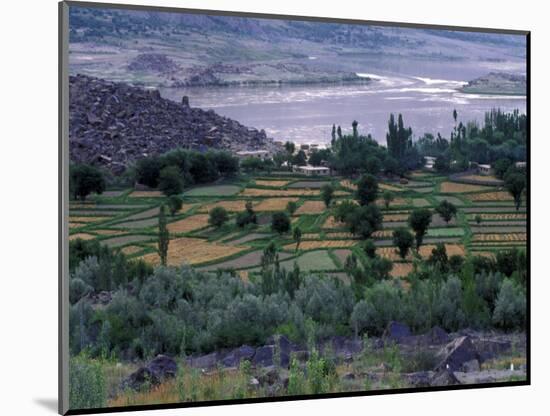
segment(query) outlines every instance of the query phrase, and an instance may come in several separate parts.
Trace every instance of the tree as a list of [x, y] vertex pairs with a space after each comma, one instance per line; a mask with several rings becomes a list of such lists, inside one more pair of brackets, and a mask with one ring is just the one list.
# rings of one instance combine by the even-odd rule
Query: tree
[[412, 146], [411, 138], [412, 136], [412, 129], [404, 127], [403, 119], [401, 114], [398, 115], [398, 120], [397, 125], [393, 114], [390, 114], [390, 118], [388, 124], [388, 132], [386, 136], [388, 152], [391, 156], [400, 161], [405, 156], [405, 152], [408, 147]]
[[208, 219], [209, 224], [213, 226], [218, 228], [222, 226], [225, 222], [227, 222], [229, 218], [226, 209], [220, 206], [218, 206], [209, 211], [209, 217], [209, 221]]
[[272, 215], [272, 230], [280, 234], [287, 233], [290, 229], [290, 218], [286, 212], [277, 212]]
[[404, 227], [400, 227], [393, 231], [393, 244], [398, 248], [399, 254], [402, 259], [406, 258], [410, 249], [413, 245], [414, 241], [414, 237], [408, 229]]
[[439, 173], [445, 173], [449, 172], [451, 168], [450, 161], [448, 157], [444, 155], [441, 155], [437, 156], [435, 161], [434, 164], [434, 169]]
[[400, 170], [399, 167], [399, 162], [393, 157], [388, 155], [384, 160], [383, 165], [383, 169], [385, 173], [391, 177], [395, 174], [398, 174]]
[[525, 324], [526, 316], [526, 298], [525, 293], [520, 285], [509, 278], [505, 278], [502, 283], [495, 303], [495, 307], [492, 320], [494, 325], [506, 330], [515, 329], [513, 328], [523, 329]]
[[394, 197], [393, 193], [388, 190], [387, 190], [383, 192], [383, 197], [386, 209], [387, 208], [389, 208], [391, 202], [393, 201]]
[[453, 217], [455, 217], [457, 213], [457, 209], [455, 205], [451, 203], [446, 200], [444, 200], [440, 202], [440, 203], [435, 209], [435, 210], [443, 219], [446, 222], [447, 226], [449, 222]]
[[74, 199], [78, 199], [85, 200], [88, 195], [93, 192], [100, 194], [106, 189], [105, 180], [102, 173], [96, 168], [89, 165], [81, 164], [79, 165], [72, 165], [70, 168], [70, 186]]
[[168, 249], [169, 243], [169, 233], [167, 228], [167, 224], [165, 210], [165, 206], [161, 204], [160, 208], [158, 224], [159, 231], [158, 244], [158, 252], [160, 259], [161, 265], [166, 266], [167, 262]]
[[256, 214], [253, 209], [252, 201], [247, 201], [245, 204], [245, 211], [239, 213], [236, 218], [236, 225], [242, 228], [249, 224], [257, 224], [257, 218]]
[[375, 201], [378, 195], [378, 180], [374, 175], [366, 174], [361, 177], [357, 183], [356, 199], [357, 199], [360, 205], [367, 205]]
[[481, 224], [482, 220], [482, 216], [479, 214], [478, 213], [475, 217], [475, 222], [476, 220], [477, 225]]
[[357, 138], [358, 136], [358, 123], [355, 119], [352, 123], [352, 131], [353, 137]]
[[176, 213], [182, 208], [183, 202], [182, 198], [177, 195], [171, 195], [168, 199], [168, 204], [172, 217]]
[[349, 228], [351, 233], [358, 235], [364, 238], [370, 238], [373, 233], [381, 228], [383, 218], [379, 208], [375, 205], [370, 205], [366, 206], [355, 207], [354, 211], [346, 216], [345, 221]]
[[376, 245], [375, 245], [373, 240], [372, 239], [369, 239], [365, 240], [362, 246], [363, 250], [367, 256], [368, 258], [373, 259], [376, 257]]
[[293, 231], [293, 238], [296, 243], [296, 251], [298, 250], [301, 240], [302, 233], [300, 227], [296, 226]]
[[448, 272], [449, 261], [445, 245], [442, 243], [437, 243], [435, 248], [433, 248], [430, 256], [427, 263], [431, 264], [439, 270], [444, 273]]
[[429, 209], [422, 208], [418, 208], [413, 210], [409, 217], [408, 223], [415, 233], [416, 243], [416, 249], [418, 250], [422, 244], [423, 238], [426, 233], [429, 226], [432, 218], [432, 214]]
[[334, 187], [330, 184], [326, 184], [321, 187], [321, 196], [327, 208], [329, 207], [333, 197], [334, 193]]
[[294, 214], [298, 207], [296, 201], [289, 201], [287, 204], [286, 209], [290, 214], [290, 215]]
[[252, 157], [248, 157], [244, 159], [240, 162], [240, 164], [241, 168], [246, 172], [252, 172], [259, 171], [263, 169], [264, 165], [261, 159]]
[[183, 180], [179, 170], [176, 166], [167, 166], [160, 171], [159, 178], [158, 188], [167, 196], [175, 195], [180, 194], [183, 190]]
[[307, 157], [304, 151], [303, 150], [299, 150], [295, 156], [293, 158], [293, 164], [297, 166], [305, 166], [307, 163]]
[[494, 162], [493, 167], [495, 174], [496, 178], [503, 179], [505, 174], [508, 170], [512, 164], [511, 160], [506, 158], [502, 158]]
[[370, 174], [375, 175], [376, 175], [380, 172], [382, 168], [382, 163], [381, 165], [380, 159], [374, 156], [369, 156], [371, 157], [368, 157], [365, 163], [365, 171]]
[[526, 178], [524, 174], [518, 173], [513, 173], [506, 176], [505, 182], [505, 186], [508, 191], [514, 199], [516, 210], [518, 210], [521, 204], [521, 200], [522, 194], [526, 187]]
[[337, 204], [333, 215], [336, 221], [343, 222], [345, 222], [347, 217], [354, 212], [357, 207], [357, 205], [351, 201], [349, 200], [345, 200]]
[[453, 112], [453, 118], [456, 125], [457, 119], [457, 114], [458, 116], [456, 109], [454, 109]]
[[135, 166], [136, 178], [137, 182], [152, 188], [156, 188], [158, 186], [158, 182], [161, 169], [164, 167], [164, 164], [160, 157], [156, 156], [150, 156], [137, 161]]
[[293, 155], [295, 150], [295, 145], [293, 142], [287, 141], [284, 145], [285, 149], [288, 154], [289, 155]]

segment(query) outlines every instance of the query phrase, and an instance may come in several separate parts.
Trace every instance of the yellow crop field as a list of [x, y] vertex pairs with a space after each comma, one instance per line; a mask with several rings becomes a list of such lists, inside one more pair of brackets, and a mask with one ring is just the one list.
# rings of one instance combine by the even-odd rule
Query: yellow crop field
[[69, 229], [78, 228], [78, 227], [82, 227], [87, 224], [82, 223], [70, 222], [69, 223]]
[[72, 241], [78, 239], [87, 240], [91, 240], [97, 237], [94, 237], [96, 236], [90, 234], [84, 233], [77, 233], [69, 236], [69, 241]]
[[292, 201], [293, 202], [297, 202], [299, 198], [269, 198], [262, 200], [259, 204], [254, 207], [255, 211], [281, 211], [286, 209], [288, 203]]
[[[376, 253], [382, 257], [387, 258], [394, 261], [402, 260], [398, 253], [396, 247], [378, 247]], [[445, 244], [447, 255], [449, 257], [453, 255], [457, 255], [464, 256], [465, 254], [464, 246], [460, 244]], [[421, 257], [425, 259], [429, 257], [432, 253], [432, 251], [436, 246], [432, 244], [428, 244], [420, 247], [419, 253]], [[405, 260], [412, 260], [412, 255], [410, 251]]]
[[446, 182], [441, 183], [441, 193], [464, 193], [481, 191], [486, 190], [491, 190], [495, 188], [489, 187], [490, 186], [474, 185], [466, 184], [451, 182]]
[[[447, 256], [450, 257], [454, 255], [465, 256], [465, 251], [464, 246], [460, 244], [447, 244], [447, 243], [443, 245], [445, 245]], [[432, 244], [430, 244], [421, 246], [419, 251], [422, 258], [428, 258], [432, 254], [432, 250], [437, 246]]]
[[357, 185], [356, 185], [349, 180], [342, 180], [340, 183], [341, 186], [345, 188], [347, 188], [353, 190], [357, 190]]
[[493, 175], [480, 175], [472, 174], [470, 175], [461, 176], [461, 180], [462, 179], [477, 181], [498, 181], [500, 180]]
[[336, 228], [340, 228], [345, 226], [345, 224], [336, 220], [335, 219], [333, 216], [329, 216], [326, 220], [322, 227], [323, 228], [330, 228], [328, 229]]
[[474, 234], [472, 241], [477, 242], [487, 242], [489, 241], [500, 242], [527, 241], [527, 237], [526, 233], [506, 233], [500, 234], [494, 233], [496, 234]]
[[304, 233], [306, 234], [302, 234], [301, 239], [304, 240], [318, 240], [320, 237], [320, 235], [316, 233]]
[[92, 223], [97, 222], [104, 221], [110, 218], [111, 217], [103, 216], [80, 216], [78, 217], [69, 217], [69, 221], [71, 222], [86, 223]]
[[[376, 251], [376, 253], [380, 256], [390, 260], [395, 261], [402, 260], [402, 259], [399, 255], [396, 247], [378, 247]], [[406, 259], [411, 260], [412, 256], [411, 257], [410, 251], [409, 253], [406, 258]]]
[[323, 212], [327, 209], [323, 201], [305, 201], [302, 206], [301, 205], [295, 213], [296, 215], [307, 214], [318, 214]]
[[143, 250], [143, 248], [139, 246], [135, 246], [131, 245], [133, 246], [127, 246], [120, 249], [120, 251], [126, 255], [131, 255], [139, 252]]
[[[302, 241], [299, 246], [299, 249], [306, 250], [322, 248], [340, 248], [351, 247], [357, 243], [357, 241], [341, 240], [316, 240], [318, 241], [313, 240], [309, 241]], [[284, 249], [289, 250], [294, 250], [297, 244], [293, 243], [283, 246]]]
[[101, 229], [97, 230], [93, 230], [93, 232], [101, 236], [108, 236], [124, 234], [126, 233], [126, 231], [118, 230], [104, 229]]
[[371, 235], [375, 238], [391, 238], [393, 234], [393, 230], [389, 230], [385, 229], [387, 230], [380, 230], [376, 231]]
[[[169, 241], [167, 264], [173, 266], [180, 266], [183, 262], [191, 265], [203, 263], [220, 259], [234, 255], [246, 249], [246, 247], [241, 247], [227, 245], [219, 243], [211, 243], [204, 239], [192, 238], [178, 238]], [[154, 265], [157, 265], [161, 262], [157, 253], [150, 253], [141, 257], [146, 261]]]
[[383, 217], [383, 221], [386, 222], [390, 222], [407, 221], [409, 217], [409, 213], [400, 213], [398, 214], [384, 214]]
[[[223, 200], [225, 201], [220, 201], [202, 206], [199, 210], [201, 212], [208, 212], [216, 207], [222, 207], [229, 212], [241, 212], [245, 210], [246, 200]], [[252, 206], [256, 204], [256, 202], [252, 202]]]
[[502, 191], [493, 192], [483, 193], [468, 195], [468, 198], [472, 201], [497, 201], [495, 202], [502, 201], [510, 201], [514, 199], [508, 192]]
[[495, 254], [493, 252], [487, 251], [473, 251], [471, 254], [475, 256], [478, 256], [490, 258], [495, 258]]
[[197, 203], [185, 203], [187, 204], [182, 204], [182, 206], [178, 213], [181, 214], [185, 213], [197, 205]]
[[413, 271], [413, 267], [412, 263], [393, 263], [393, 266], [390, 275], [395, 278], [401, 278], [406, 276]]
[[196, 230], [202, 228], [206, 227], [208, 224], [208, 220], [209, 216], [206, 214], [197, 214], [166, 225], [170, 233], [184, 233]]
[[327, 239], [353, 239], [357, 238], [351, 233], [347, 232], [334, 232], [330, 233], [327, 233], [325, 234]]
[[270, 187], [282, 187], [286, 186], [289, 182], [290, 181], [284, 180], [262, 180], [258, 179], [254, 181], [256, 185]]
[[524, 220], [528, 217], [526, 213], [483, 213], [481, 214], [472, 214], [468, 217], [471, 219], [475, 219], [477, 215], [479, 215], [482, 220], [498, 220], [502, 221], [513, 220]]
[[251, 188], [247, 188], [241, 192], [241, 196], [258, 197], [275, 197], [279, 196], [283, 197], [294, 196], [316, 196], [320, 195], [320, 191], [311, 189], [299, 189], [277, 190], [265, 189]]
[[164, 196], [162, 192], [160, 191], [134, 191], [128, 196], [137, 198], [152, 197], [160, 197]]
[[[392, 206], [407, 205], [408, 203], [406, 199], [402, 198], [396, 198], [392, 200], [389, 205], [390, 207]], [[385, 207], [385, 202], [383, 198], [380, 198], [376, 200], [376, 203], [378, 206]]]
[[402, 192], [403, 190], [404, 189], [388, 184], [384, 183], [380, 183], [379, 185], [379, 189], [384, 190], [386, 190], [394, 192]]

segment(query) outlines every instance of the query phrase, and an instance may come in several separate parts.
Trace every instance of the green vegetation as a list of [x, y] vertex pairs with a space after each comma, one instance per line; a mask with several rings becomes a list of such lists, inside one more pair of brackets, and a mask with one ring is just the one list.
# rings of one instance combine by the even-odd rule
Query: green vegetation
[[105, 190], [106, 184], [103, 174], [96, 168], [89, 165], [82, 164], [78, 165], [70, 165], [70, 178], [69, 180], [71, 193], [74, 199], [78, 199], [85, 200], [88, 195], [93, 192], [100, 194]]

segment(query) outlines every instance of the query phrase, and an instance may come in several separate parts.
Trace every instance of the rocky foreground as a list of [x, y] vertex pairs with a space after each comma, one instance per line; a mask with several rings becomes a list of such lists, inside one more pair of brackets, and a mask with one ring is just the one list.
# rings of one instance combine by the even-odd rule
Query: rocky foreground
[[[339, 373], [340, 382], [352, 389], [355, 382], [357, 390], [365, 390], [366, 381], [374, 388], [387, 377], [388, 373], [397, 371], [402, 387], [428, 387], [467, 384], [476, 384], [525, 379], [526, 369], [523, 361], [526, 351], [525, 334], [513, 334], [487, 333], [465, 330], [451, 334], [436, 326], [423, 335], [412, 335], [407, 325], [392, 321], [382, 337], [370, 339], [367, 343], [359, 339], [340, 337], [333, 337], [316, 346], [321, 354], [331, 359], [338, 368], [346, 370]], [[250, 379], [250, 387], [260, 386], [273, 395], [284, 394], [289, 378], [289, 368], [294, 357], [304, 369], [311, 353], [308, 348], [293, 343], [283, 336], [272, 338], [267, 345], [254, 348], [246, 345], [231, 350], [215, 352], [205, 355], [188, 358], [184, 364], [187, 368], [199, 369], [205, 375], [221, 371], [236, 371], [243, 361], [248, 361], [254, 370]], [[151, 388], [177, 376], [179, 364], [173, 359], [161, 354], [125, 379], [122, 384], [122, 389], [142, 390], [145, 383]], [[392, 347], [398, 351], [400, 368], [392, 368], [392, 363], [385, 361], [372, 366], [372, 357], [382, 357]], [[512, 365], [519, 360], [522, 364]]]
[[131, 86], [124, 83], [116, 83], [82, 75], [70, 76], [70, 110], [69, 131], [70, 155], [71, 161], [78, 163], [88, 163], [103, 166], [115, 173], [123, 172], [133, 161], [151, 154], [160, 154], [177, 147], [196, 149], [216, 148], [234, 151], [248, 149], [272, 149], [274, 145], [272, 140], [266, 136], [265, 132], [244, 126], [236, 121], [219, 115], [214, 112], [190, 107], [188, 97], [182, 97], [182, 102], [178, 103], [162, 98], [158, 90], [148, 90]]

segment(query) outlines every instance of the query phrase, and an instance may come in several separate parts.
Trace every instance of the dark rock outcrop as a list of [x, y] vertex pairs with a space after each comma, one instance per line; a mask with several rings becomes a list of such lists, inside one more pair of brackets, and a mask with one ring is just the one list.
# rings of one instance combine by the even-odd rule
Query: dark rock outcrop
[[383, 338], [388, 341], [398, 343], [398, 344], [404, 341], [412, 335], [409, 327], [405, 324], [395, 321], [391, 321], [388, 325], [383, 335]]
[[470, 337], [468, 336], [462, 336], [452, 341], [444, 347], [442, 349], [438, 355], [440, 361], [435, 370], [443, 370], [447, 369], [451, 371], [458, 371], [464, 363], [473, 360], [478, 359], [478, 354], [474, 345]]
[[158, 385], [166, 379], [174, 378], [176, 376], [178, 367], [176, 361], [169, 357], [164, 355], [159, 355], [145, 366], [141, 367], [125, 379], [122, 384], [122, 388], [125, 389], [129, 388], [135, 390], [139, 390], [146, 386], [150, 387]]
[[460, 382], [451, 370], [447, 369], [441, 369], [433, 375], [428, 384], [433, 387], [440, 386], [448, 386], [461, 384]]
[[69, 148], [71, 161], [79, 163], [90, 163], [106, 167], [115, 173], [122, 172], [131, 162], [152, 154], [160, 154], [177, 147], [203, 150], [208, 148], [223, 149], [235, 151], [246, 149], [273, 149], [273, 141], [266, 137], [265, 132], [243, 126], [236, 121], [219, 115], [212, 111], [189, 107], [188, 100], [183, 99], [181, 104], [161, 97], [158, 90], [150, 90], [82, 75], [70, 76], [69, 83], [70, 106], [69, 113]]

